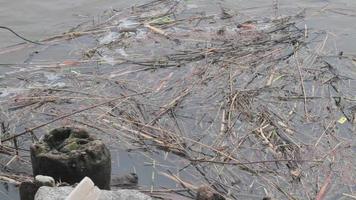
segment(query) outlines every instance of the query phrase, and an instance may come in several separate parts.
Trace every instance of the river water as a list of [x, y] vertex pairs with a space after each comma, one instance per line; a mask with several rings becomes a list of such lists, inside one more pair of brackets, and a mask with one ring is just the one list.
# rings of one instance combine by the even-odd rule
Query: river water
[[[192, 0], [187, 2], [193, 6], [203, 7], [207, 10], [220, 5], [229, 9], [253, 16], [255, 15], [269, 17], [276, 14], [283, 15], [294, 14], [305, 9], [307, 14], [306, 25], [310, 30], [320, 30], [327, 31], [328, 35], [328, 42], [334, 52], [342, 51], [346, 54], [355, 55], [356, 51], [354, 47], [356, 44], [356, 25], [355, 21], [356, 15], [356, 1], [352, 0], [285, 0], [281, 1], [275, 0], [252, 0], [248, 1], [242, 0]], [[34, 41], [65, 32], [82, 22], [93, 20], [97, 20], [99, 15], [105, 11], [113, 8], [118, 9], [123, 9], [144, 2], [148, 0], [134, 0], [130, 1], [116, 0], [107, 0], [103, 1], [93, 0], [81, 0], [73, 1], [67, 0], [55, 1], [37, 0], [33, 1], [27, 0], [16, 0], [10, 1], [4, 0], [0, 0], [0, 26], [5, 26], [10, 28], [25, 37]], [[7, 30], [0, 29], [0, 48], [19, 43], [23, 41]], [[0, 55], [0, 64], [7, 63], [21, 63], [28, 55], [16, 54], [8, 55]], [[278, 4], [278, 14], [274, 9]], [[0, 72], [5, 70], [0, 68]]]
[[[188, 3], [192, 6], [200, 6], [206, 8], [207, 12], [213, 6], [221, 5], [224, 7], [252, 16], [257, 15], [260, 17], [271, 17], [271, 15], [283, 15], [294, 14], [306, 9], [306, 28], [315, 31], [320, 30], [328, 32], [328, 39], [327, 43], [330, 50], [335, 53], [342, 51], [345, 55], [356, 56], [356, 0], [282, 0], [278, 2], [277, 0], [220, 0], [189, 0]], [[99, 15], [110, 8], [123, 9], [145, 1], [143, 0], [133, 0], [129, 1], [119, 0], [107, 0], [103, 1], [93, 0], [78, 0], [74, 1], [68, 0], [51, 1], [41, 0], [0, 0], [0, 26], [5, 26], [11, 28], [19, 34], [34, 41], [62, 33], [82, 22], [93, 20], [97, 20]], [[19, 43], [23, 41], [6, 30], [0, 28], [0, 48], [5, 47]], [[7, 63], [21, 63], [27, 55], [6, 54], [0, 56], [0, 64]], [[6, 198], [6, 193], [10, 193], [14, 195], [12, 191], [0, 185], [0, 199]], [[0, 65], [0, 76], [3, 71]], [[14, 199], [13, 195], [7, 198]]]
[[[135, 0], [128, 1], [120, 0], [107, 0], [103, 1], [95, 0], [78, 0], [74, 1], [66, 0], [55, 1], [37, 0], [14, 0], [10, 1], [6, 0], [0, 0], [0, 26], [7, 26], [22, 35], [33, 40], [41, 39], [56, 34], [64, 32], [81, 22], [96, 18], [99, 14], [108, 9], [113, 8], [120, 9], [145, 1]], [[356, 43], [356, 25], [355, 21], [356, 11], [356, 1], [352, 0], [282, 0], [278, 2], [280, 14], [287, 14], [291, 11], [294, 12], [297, 10], [307, 9], [308, 17], [307, 26], [318, 29], [327, 30], [335, 41], [335, 48], [343, 49], [345, 52], [356, 53], [354, 47]], [[274, 4], [278, 0], [226, 0], [222, 1], [214, 0], [193, 0], [187, 2], [201, 6], [215, 6], [220, 3], [231, 9], [244, 12], [253, 11], [261, 11], [262, 14], [266, 10], [271, 10]], [[0, 47], [11, 45], [22, 41], [6, 30], [0, 30]]]
[[[355, 21], [356, 15], [356, 1], [352, 0], [285, 0], [281, 1], [275, 0], [252, 0], [248, 1], [242, 0], [192, 0], [187, 2], [192, 6], [204, 7], [207, 11], [213, 7], [220, 6], [239, 12], [253, 16], [257, 15], [260, 17], [271, 17], [271, 15], [283, 15], [294, 14], [305, 9], [307, 14], [306, 21], [306, 27], [312, 31], [321, 30], [328, 32], [328, 44], [334, 52], [343, 51], [345, 55], [355, 55], [356, 51], [354, 47], [356, 44], [356, 25]], [[93, 0], [79, 0], [75, 1], [65, 0], [50, 2], [43, 0], [16, 0], [10, 1], [4, 0], [0, 0], [0, 26], [5, 26], [12, 29], [22, 36], [35, 41], [65, 32], [79, 24], [90, 20], [97, 21], [100, 15], [105, 11], [113, 8], [118, 9], [122, 9], [145, 2], [148, 0], [134, 0], [130, 1], [116, 0], [107, 0], [103, 1]], [[23, 41], [7, 30], [0, 29], [0, 48], [5, 47], [19, 43]], [[16, 54], [0, 55], [0, 64], [9, 63], [20, 63], [25, 59], [27, 55], [20, 54]], [[0, 72], [5, 70], [0, 68]], [[274, 10], [278, 7], [277, 11]]]

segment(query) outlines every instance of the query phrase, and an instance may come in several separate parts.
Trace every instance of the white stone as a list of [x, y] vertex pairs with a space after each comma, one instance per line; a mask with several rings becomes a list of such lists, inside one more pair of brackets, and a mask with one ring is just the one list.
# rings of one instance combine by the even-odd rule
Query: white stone
[[42, 186], [47, 186], [54, 187], [55, 185], [55, 181], [52, 177], [48, 176], [39, 175], [35, 176], [35, 183]]
[[66, 199], [67, 200], [98, 200], [99, 196], [101, 192], [99, 188], [95, 186], [93, 182], [90, 178], [86, 177], [74, 188], [74, 189], [68, 196]]
[[[114, 190], [116, 191], [101, 190], [101, 192], [98, 200], [152, 200], [152, 198], [136, 190]], [[74, 188], [69, 186], [61, 187], [52, 187], [42, 186], [37, 192], [35, 198], [35, 200], [65, 200], [68, 195], [72, 192]]]

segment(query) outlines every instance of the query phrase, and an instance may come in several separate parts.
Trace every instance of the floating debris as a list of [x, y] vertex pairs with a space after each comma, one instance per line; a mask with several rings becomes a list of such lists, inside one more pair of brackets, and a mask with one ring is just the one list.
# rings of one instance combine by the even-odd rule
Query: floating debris
[[[327, 194], [334, 200], [345, 189], [355, 184], [356, 176], [352, 169], [356, 165], [354, 157], [355, 135], [353, 129], [354, 113], [349, 108], [355, 106], [355, 75], [344, 66], [353, 65], [349, 58], [326, 57], [321, 53], [325, 47], [327, 36], [309, 29], [305, 32], [302, 14], [272, 18], [243, 16], [217, 6], [214, 12], [207, 12], [184, 1], [176, 0], [156, 0], [128, 9], [106, 13], [98, 24], [86, 23], [67, 33], [40, 41], [48, 46], [33, 56], [25, 71], [13, 71], [0, 81], [9, 88], [20, 88], [24, 90], [17, 97], [1, 95], [1, 112], [8, 117], [0, 120], [9, 125], [1, 139], [1, 150], [5, 156], [0, 161], [14, 172], [12, 156], [29, 154], [25, 151], [36, 138], [41, 136], [50, 128], [66, 125], [77, 125], [89, 128], [114, 149], [125, 149], [145, 157], [134, 167], [147, 165], [152, 169], [137, 175], [144, 190], [159, 196], [164, 192], [174, 193], [182, 198], [196, 198], [200, 186], [205, 185], [222, 199], [268, 198], [277, 199], [314, 199], [320, 190], [319, 186], [326, 181], [332, 183]], [[43, 62], [42, 54], [49, 50], [59, 48], [57, 44], [77, 45], [82, 48], [62, 49], [64, 59], [47, 60]], [[174, 183], [170, 189], [159, 182], [163, 179]], [[40, 76], [30, 76], [35, 73], [44, 74], [47, 80], [43, 81]], [[146, 180], [139, 176], [151, 177]], [[64, 85], [52, 85], [60, 82]], [[23, 162], [28, 161], [24, 156]]]

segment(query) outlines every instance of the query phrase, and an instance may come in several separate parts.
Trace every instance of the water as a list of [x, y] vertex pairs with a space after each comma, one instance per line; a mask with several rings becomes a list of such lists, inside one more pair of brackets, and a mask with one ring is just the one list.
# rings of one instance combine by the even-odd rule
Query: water
[[[111, 8], [120, 9], [126, 8], [132, 5], [148, 1], [146, 0], [135, 0], [131, 1], [115, 0], [100, 1], [96, 0], [79, 0], [75, 1], [65, 0], [50, 2], [43, 0], [16, 0], [12, 1], [0, 0], [0, 26], [5, 26], [10, 28], [29, 39], [34, 41], [65, 32], [82, 22], [90, 20], [97, 20], [99, 15], [106, 10]], [[333, 47], [335, 51], [342, 51], [347, 54], [355, 55], [356, 51], [354, 47], [356, 44], [356, 23], [354, 23], [356, 14], [356, 1], [352, 0], [285, 0], [281, 1], [275, 0], [253, 0], [249, 1], [241, 0], [227, 0], [223, 1], [213, 0], [197, 0], [193, 1], [187, 1], [190, 7], [202, 6], [207, 10], [212, 7], [222, 5], [235, 11], [246, 13], [258, 13], [262, 16], [266, 13], [270, 14], [274, 13], [273, 8], [274, 2], [278, 2], [279, 11], [275, 14], [289, 14], [294, 13], [303, 9], [307, 9], [307, 27], [311, 29], [326, 30], [329, 34], [328, 42]], [[23, 41], [6, 30], [0, 29], [0, 48], [19, 43]], [[13, 63], [24, 62], [26, 52], [18, 52], [13, 54], [0, 55], [0, 64], [7, 63]], [[5, 70], [0, 68], [0, 72]]]
[[[118, 8], [116, 9], [125, 8], [139, 2], [138, 0], [128, 1], [106, 0], [107, 1], [89, 0], [79, 0], [73, 1], [67, 0], [55, 1], [51, 2], [44, 0], [37, 0], [33, 1], [29, 0], [16, 0], [12, 1], [0, 0], [0, 26], [7, 26], [11, 28], [25, 36], [34, 40], [39, 39], [64, 32], [81, 22], [86, 21], [89, 19], [96, 19], [97, 15], [110, 8]], [[7, 46], [21, 41], [6, 31], [2, 30], [1, 31], [0, 47]]]
[[[306, 27], [312, 31], [321, 30], [327, 31], [328, 35], [327, 44], [333, 53], [343, 51], [345, 55], [356, 55], [356, 25], [355, 21], [356, 15], [356, 1], [352, 0], [284, 0], [279, 2], [278, 6], [278, 10], [273, 10], [273, 0], [227, 0], [223, 1], [203, 0], [187, 1], [191, 8], [203, 6], [207, 11], [213, 6], [217, 6], [221, 3], [225, 7], [247, 14], [255, 13], [262, 18], [273, 15], [297, 13], [299, 11], [306, 9], [307, 16]], [[122, 9], [136, 3], [143, 2], [138, 0], [129, 1], [117, 0], [97, 1], [99, 0], [82, 0], [72, 1], [68, 0], [54, 1], [37, 0], [33, 1], [29, 0], [16, 0], [10, 1], [4, 0], [0, 0], [0, 26], [6, 26], [29, 39], [36, 40], [62, 33], [82, 22], [90, 20], [98, 20], [97, 16], [106, 10], [111, 8]], [[146, 162], [147, 166], [143, 166], [134, 168], [131, 166], [137, 161], [142, 162], [144, 156], [130, 155], [124, 152], [114, 150], [113, 158], [113, 167], [114, 173], [121, 169], [127, 172], [137, 172], [139, 176], [146, 180], [150, 180], [153, 172], [153, 164], [148, 157]], [[7, 63], [22, 63], [27, 56], [27, 52], [16, 52], [18, 53], [0, 55], [0, 64]], [[0, 29], [0, 48], [18, 43], [22, 41], [6, 30]], [[0, 188], [0, 199], [17, 199], [13, 196], [1, 196], [3, 194], [16, 195], [13, 191], [8, 189], [5, 185], [1, 185]], [[159, 178], [161, 185], [168, 185], [168, 181], [163, 178]], [[57, 79], [52, 74], [48, 74], [48, 79]], [[55, 52], [50, 52], [48, 56], [56, 57]], [[0, 66], [0, 80], [2, 71], [7, 71]], [[161, 155], [160, 160], [164, 160], [164, 155]], [[172, 162], [172, 167], [174, 172], [174, 162]], [[268, 12], [267, 16], [262, 15]]]
[[[130, 1], [118, 0], [108, 0], [104, 1], [92, 0], [79, 0], [73, 1], [67, 0], [55, 1], [37, 0], [33, 1], [29, 0], [16, 0], [10, 1], [4, 0], [0, 0], [0, 26], [7, 26], [30, 39], [35, 40], [64, 32], [81, 22], [91, 19], [95, 20], [98, 15], [109, 8], [114, 8], [119, 9], [128, 7], [131, 5], [143, 2], [143, 0], [134, 0]], [[292, 10], [308, 8], [308, 19], [309, 27], [326, 30], [336, 39], [336, 46], [352, 53], [356, 53], [356, 49], [352, 49], [356, 42], [356, 23], [354, 23], [356, 12], [356, 1], [352, 0], [284, 0], [279, 2], [280, 13], [285, 14]], [[229, 8], [244, 11], [249, 7], [251, 11], [266, 8], [271, 10], [274, 0], [253, 0], [249, 1], [241, 0], [226, 0], [221, 3]], [[11, 45], [22, 41], [7, 31], [0, 29], [0, 47]], [[207, 0], [196, 0], [187, 2], [200, 6], [202, 5], [208, 7], [216, 4], [221, 1]]]
[[15, 200], [19, 199], [19, 195], [17, 191], [18, 191], [18, 186], [17, 188], [14, 184], [3, 182], [0, 181], [0, 199], [3, 200]]

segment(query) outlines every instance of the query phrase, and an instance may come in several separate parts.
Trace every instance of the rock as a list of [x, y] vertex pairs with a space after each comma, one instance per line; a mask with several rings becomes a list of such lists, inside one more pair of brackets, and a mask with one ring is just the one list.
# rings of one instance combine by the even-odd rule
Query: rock
[[19, 189], [20, 195], [20, 199], [23, 200], [34, 200], [35, 195], [40, 186], [38, 186], [33, 182], [29, 182], [29, 181], [27, 182], [22, 182], [20, 185]]
[[133, 188], [137, 187], [138, 183], [138, 177], [136, 173], [130, 173], [120, 176], [116, 176], [112, 177], [111, 184], [111, 186], [122, 188]]
[[42, 186], [47, 186], [54, 187], [55, 185], [55, 181], [52, 177], [48, 176], [39, 175], [35, 176], [35, 184]]
[[207, 186], [201, 186], [203, 187], [199, 187], [197, 193], [196, 200], [225, 200], [225, 198], [221, 195], [216, 192], [211, 188]]
[[34, 175], [44, 175], [53, 177], [58, 182], [66, 182], [70, 184], [74, 184], [79, 182], [86, 176], [92, 179], [95, 184], [101, 189], [110, 189], [111, 169], [111, 158], [110, 153], [106, 146], [99, 140], [94, 138], [86, 131], [82, 129], [69, 127], [65, 127], [61, 128], [55, 129], [45, 136], [43, 140], [30, 147], [33, 172]]
[[23, 182], [20, 185], [19, 189], [21, 200], [34, 200], [34, 197], [38, 189], [42, 186], [48, 186], [53, 187], [55, 186], [55, 182], [53, 178], [49, 176], [37, 175], [34, 182], [29, 181]]
[[[152, 198], [136, 190], [119, 190], [115, 191], [101, 190], [101, 192], [100, 196], [98, 200], [152, 200]], [[35, 200], [65, 200], [65, 199], [70, 193], [73, 189], [73, 188], [68, 186], [62, 187], [50, 187], [44, 186], [40, 188], [39, 189], [37, 193], [36, 192]]]
[[67, 196], [66, 200], [98, 200], [99, 196], [100, 196], [101, 190], [96, 187], [90, 178], [86, 177], [74, 188], [74, 190]]

